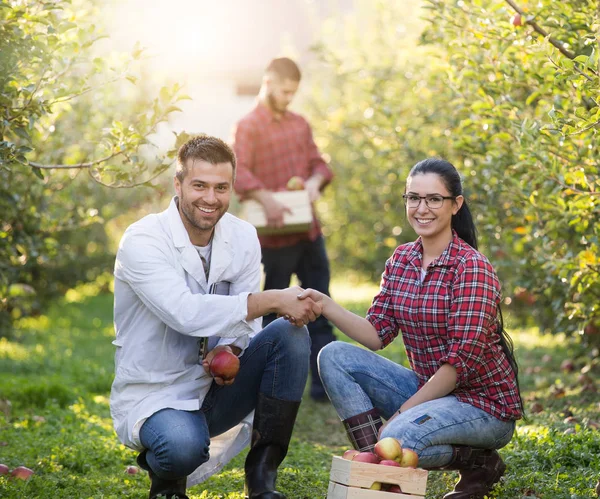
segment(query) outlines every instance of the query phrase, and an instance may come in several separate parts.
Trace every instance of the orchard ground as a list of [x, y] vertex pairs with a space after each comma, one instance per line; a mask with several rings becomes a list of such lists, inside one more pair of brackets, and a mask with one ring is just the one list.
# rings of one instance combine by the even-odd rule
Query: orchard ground
[[[36, 472], [27, 482], [0, 476], [0, 497], [8, 499], [61, 498], [120, 498], [143, 499], [148, 495], [149, 480], [145, 473], [127, 474], [127, 467], [135, 464], [135, 453], [119, 444], [113, 431], [109, 414], [108, 397], [113, 374], [112, 294], [97, 292], [102, 286], [89, 284], [70, 291], [44, 315], [19, 321], [15, 340], [0, 339], [0, 461], [13, 469], [23, 464]], [[597, 497], [593, 489], [600, 478], [600, 432], [597, 425], [600, 403], [596, 380], [600, 371], [598, 352], [579, 341], [559, 336], [542, 335], [535, 329], [511, 329], [521, 370], [521, 385], [526, 402], [527, 420], [518, 422], [516, 438], [500, 452], [509, 466], [505, 479], [490, 497], [510, 499], [525, 498], [568, 499]], [[301, 407], [289, 453], [280, 470], [278, 486], [291, 499], [325, 498], [332, 456], [341, 454], [350, 447], [331, 404], [316, 404], [306, 395]], [[189, 490], [190, 499], [243, 499], [243, 454], [229, 464], [222, 473]], [[360, 314], [364, 314], [376, 289], [374, 285], [336, 281], [331, 292], [338, 301]], [[450, 489], [458, 476], [454, 473], [431, 472], [428, 484], [428, 499], [439, 498]], [[403, 346], [399, 340], [379, 353], [406, 366]]]

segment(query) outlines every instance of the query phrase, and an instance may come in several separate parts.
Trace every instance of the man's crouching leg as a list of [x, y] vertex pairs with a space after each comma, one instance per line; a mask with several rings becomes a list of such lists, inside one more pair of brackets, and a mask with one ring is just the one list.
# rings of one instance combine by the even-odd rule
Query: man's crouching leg
[[201, 411], [185, 411], [170, 409], [164, 409], [151, 416], [144, 424], [140, 432], [140, 438], [146, 449], [138, 456], [137, 461], [141, 468], [147, 470], [151, 481], [149, 499], [188, 499], [186, 492], [187, 476], [209, 458], [209, 442], [208, 431], [204, 417]]
[[268, 325], [259, 335], [262, 341], [269, 343], [270, 351], [261, 382], [259, 394], [255, 409], [251, 447], [245, 462], [245, 496], [250, 499], [285, 499], [284, 495], [275, 489], [277, 469], [286, 455], [304, 388], [307, 380], [310, 349], [310, 341], [306, 327], [298, 328], [281, 319]]

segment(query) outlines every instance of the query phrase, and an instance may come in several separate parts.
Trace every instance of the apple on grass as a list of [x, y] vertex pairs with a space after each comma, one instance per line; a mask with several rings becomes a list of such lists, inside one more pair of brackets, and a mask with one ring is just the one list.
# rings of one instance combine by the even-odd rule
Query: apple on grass
[[381, 459], [388, 460], [400, 460], [402, 456], [402, 448], [400, 442], [396, 439], [392, 437], [385, 437], [377, 442], [374, 447], [374, 451]]
[[24, 466], [19, 466], [13, 470], [11, 474], [11, 477], [23, 480], [27, 480], [32, 474], [34, 474], [33, 470], [30, 469]]
[[240, 363], [239, 358], [231, 352], [227, 350], [221, 350], [215, 354], [210, 363], [209, 368], [211, 376], [221, 378], [225, 380], [230, 380], [235, 378], [239, 371]]
[[128, 474], [137, 474], [139, 473], [139, 469], [137, 466], [129, 465], [125, 470], [125, 472]]
[[10, 473], [10, 470], [8, 466], [4, 464], [0, 464], [0, 475], [5, 475]]

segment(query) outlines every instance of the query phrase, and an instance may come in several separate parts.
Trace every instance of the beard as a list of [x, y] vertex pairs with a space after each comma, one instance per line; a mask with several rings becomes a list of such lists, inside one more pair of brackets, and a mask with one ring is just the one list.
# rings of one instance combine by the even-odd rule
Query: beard
[[280, 113], [284, 113], [287, 109], [287, 105], [281, 106], [276, 99], [273, 94], [273, 93], [269, 92], [268, 94], [267, 92], [267, 98], [269, 105], [269, 107], [275, 111]]
[[219, 203], [215, 206], [216, 212], [212, 217], [203, 217], [199, 209], [192, 203], [187, 201], [182, 191], [179, 201], [180, 212], [183, 214], [188, 223], [185, 225], [188, 225], [195, 230], [199, 232], [205, 232], [212, 231], [217, 223], [223, 216], [229, 206], [223, 206], [223, 204]]

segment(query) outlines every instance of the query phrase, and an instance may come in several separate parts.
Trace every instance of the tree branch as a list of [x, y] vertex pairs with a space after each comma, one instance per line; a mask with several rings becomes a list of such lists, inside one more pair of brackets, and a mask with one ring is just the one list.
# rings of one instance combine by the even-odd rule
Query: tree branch
[[108, 161], [113, 158], [124, 153], [126, 151], [118, 151], [106, 157], [94, 161], [76, 164], [71, 165], [67, 164], [46, 165], [34, 162], [28, 162], [28, 165], [35, 168], [44, 169], [78, 169], [89, 168], [98, 164]]
[[[525, 24], [529, 24], [534, 30], [545, 38], [563, 54], [571, 60], [575, 59], [576, 54], [572, 52], [563, 45], [565, 44], [555, 39], [543, 28], [534, 20], [528, 16], [526, 14], [523, 10], [519, 8], [513, 0], [505, 0], [514, 10], [522, 16]], [[590, 69], [594, 74], [598, 74], [594, 70], [590, 68]]]

